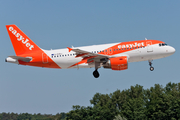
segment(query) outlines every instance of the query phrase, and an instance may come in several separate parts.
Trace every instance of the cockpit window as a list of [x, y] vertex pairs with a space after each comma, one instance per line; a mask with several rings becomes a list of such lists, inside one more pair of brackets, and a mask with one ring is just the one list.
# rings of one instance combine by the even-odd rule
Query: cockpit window
[[165, 43], [160, 43], [159, 46], [167, 46], [167, 44]]

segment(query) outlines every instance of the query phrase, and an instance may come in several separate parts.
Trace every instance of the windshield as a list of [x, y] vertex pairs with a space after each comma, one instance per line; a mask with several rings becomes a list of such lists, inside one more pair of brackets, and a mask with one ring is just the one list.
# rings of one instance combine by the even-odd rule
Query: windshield
[[160, 43], [159, 46], [167, 46], [167, 44], [165, 43]]

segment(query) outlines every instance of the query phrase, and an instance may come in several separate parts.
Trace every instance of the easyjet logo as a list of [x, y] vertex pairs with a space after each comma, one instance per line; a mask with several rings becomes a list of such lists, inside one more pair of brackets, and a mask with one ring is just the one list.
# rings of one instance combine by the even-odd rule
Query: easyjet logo
[[13, 28], [13, 27], [9, 27], [9, 31], [10, 31], [14, 34], [18, 41], [20, 41], [28, 48], [30, 49], [28, 50], [32, 50], [34, 47], [35, 46], [30, 44], [28, 39], [26, 37], [26, 41], [25, 39], [21, 34], [17, 32], [18, 31]]
[[119, 49], [123, 48], [127, 48], [138, 47], [144, 46], [144, 42], [138, 43], [136, 42], [132, 44], [128, 44], [120, 45], [118, 47]]

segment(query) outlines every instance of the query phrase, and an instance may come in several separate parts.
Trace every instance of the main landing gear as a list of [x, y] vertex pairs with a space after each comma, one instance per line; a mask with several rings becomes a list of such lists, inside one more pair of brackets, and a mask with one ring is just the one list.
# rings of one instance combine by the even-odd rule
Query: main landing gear
[[98, 71], [97, 70], [99, 69], [97, 69], [93, 72], [93, 76], [96, 78], [98, 78], [100, 75]]
[[95, 71], [93, 72], [93, 76], [96, 78], [98, 78], [100, 75], [98, 71], [98, 68], [100, 68], [100, 62], [95, 62]]
[[154, 69], [154, 67], [152, 67], [152, 60], [149, 60], [150, 70], [151, 71], [155, 70]]

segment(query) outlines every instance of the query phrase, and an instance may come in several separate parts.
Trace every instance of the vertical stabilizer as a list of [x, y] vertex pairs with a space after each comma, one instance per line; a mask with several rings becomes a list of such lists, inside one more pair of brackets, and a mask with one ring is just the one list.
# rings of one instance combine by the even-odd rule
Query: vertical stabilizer
[[16, 54], [17, 56], [20, 55], [24, 54], [28, 54], [35, 51], [40, 50], [41, 50], [29, 37], [25, 34], [15, 25], [6, 25], [7, 30], [11, 40], [13, 46]]

